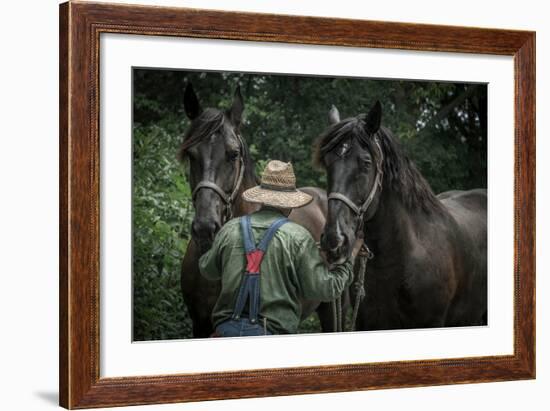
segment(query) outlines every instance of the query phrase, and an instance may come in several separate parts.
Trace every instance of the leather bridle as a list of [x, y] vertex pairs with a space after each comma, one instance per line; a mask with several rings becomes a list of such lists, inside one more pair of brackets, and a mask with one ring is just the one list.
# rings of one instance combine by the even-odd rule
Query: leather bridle
[[383, 154], [377, 138], [375, 136], [374, 140], [378, 153], [376, 167], [376, 173], [374, 182], [368, 195], [364, 202], [359, 206], [344, 194], [337, 192], [331, 192], [328, 196], [328, 201], [333, 200], [340, 201], [346, 205], [359, 219], [356, 232], [359, 232], [362, 228], [364, 221], [364, 216], [374, 199], [379, 189], [382, 190], [382, 182], [383, 172], [382, 168], [383, 158]]
[[225, 209], [222, 215], [222, 225], [233, 217], [233, 205], [241, 187], [244, 175], [245, 164], [244, 163], [244, 145], [241, 136], [233, 131], [233, 133], [239, 144], [239, 170], [234, 181], [232, 192], [228, 194], [218, 185], [215, 182], [207, 180], [202, 180], [197, 184], [192, 193], [192, 199], [194, 203], [198, 192], [202, 189], [209, 189], [215, 192], [221, 199], [225, 205]]

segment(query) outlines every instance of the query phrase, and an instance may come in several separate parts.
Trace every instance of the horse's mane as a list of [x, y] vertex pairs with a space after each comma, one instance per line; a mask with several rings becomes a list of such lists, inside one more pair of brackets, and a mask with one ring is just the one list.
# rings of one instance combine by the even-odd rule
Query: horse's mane
[[[216, 132], [223, 127], [227, 118], [226, 113], [221, 110], [211, 108], [207, 108], [194, 120], [184, 136], [183, 140], [178, 152], [178, 159], [183, 163], [187, 158], [189, 148], [193, 146]], [[252, 161], [248, 147], [245, 141], [241, 138], [243, 145], [243, 156], [245, 167], [245, 173], [244, 178], [252, 183], [257, 183], [258, 179], [256, 175], [254, 162]]]
[[[404, 205], [411, 210], [421, 210], [427, 213], [443, 210], [443, 206], [434, 194], [431, 188], [414, 164], [403, 151], [399, 142], [387, 128], [381, 127], [376, 134], [383, 156], [382, 168], [383, 172], [383, 190], [391, 189], [399, 195]], [[360, 143], [367, 148], [378, 162], [378, 151], [375, 147], [373, 136], [368, 135], [365, 129], [365, 114], [346, 119], [329, 127], [315, 142], [313, 160], [316, 167], [323, 167], [323, 156], [336, 147], [345, 139], [350, 138], [357, 138]]]
[[187, 157], [188, 149], [219, 130], [223, 126], [225, 119], [223, 111], [211, 108], [207, 108], [193, 121], [192, 121], [190, 126], [183, 138], [183, 141], [179, 148], [178, 157], [183, 162]]
[[261, 183], [257, 175], [256, 176], [255, 164], [253, 160], [251, 159], [249, 150], [247, 145], [245, 141], [241, 139], [243, 143], [243, 157], [245, 166], [245, 170], [244, 179], [251, 184], [255, 185]]

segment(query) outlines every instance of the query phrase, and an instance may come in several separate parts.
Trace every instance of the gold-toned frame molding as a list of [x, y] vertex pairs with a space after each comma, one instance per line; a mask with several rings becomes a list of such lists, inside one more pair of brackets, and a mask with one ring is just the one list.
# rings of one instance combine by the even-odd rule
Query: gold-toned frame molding
[[[94, 3], [68, 2], [60, 6], [60, 405], [69, 408], [82, 408], [327, 392], [526, 379], [535, 378], [535, 32], [276, 15], [211, 11], [191, 9]], [[515, 151], [514, 326], [514, 354], [503, 356], [309, 367], [170, 375], [149, 377], [100, 378], [99, 367], [99, 120], [99, 53], [101, 33], [112, 33], [294, 43], [445, 52], [479, 53], [513, 56], [515, 76]]]

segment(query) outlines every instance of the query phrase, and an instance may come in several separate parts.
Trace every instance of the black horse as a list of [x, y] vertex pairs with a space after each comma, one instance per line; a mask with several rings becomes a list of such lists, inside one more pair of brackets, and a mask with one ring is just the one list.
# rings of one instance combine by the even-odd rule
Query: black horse
[[[213, 331], [211, 314], [220, 291], [220, 283], [206, 280], [200, 273], [198, 265], [199, 257], [210, 247], [217, 232], [228, 219], [250, 213], [258, 209], [258, 205], [247, 203], [240, 199], [243, 191], [258, 184], [254, 163], [250, 157], [248, 147], [240, 133], [241, 119], [245, 107], [239, 88], [237, 87], [232, 105], [227, 111], [212, 108], [202, 109], [193, 88], [189, 83], [184, 94], [184, 109], [191, 123], [180, 148], [180, 159], [188, 165], [188, 177], [192, 191], [195, 215], [192, 225], [192, 237], [182, 262], [181, 277], [182, 294], [192, 320], [194, 337], [208, 337]], [[313, 201], [306, 206], [293, 210], [289, 217], [293, 221], [302, 225], [309, 230], [315, 239], [319, 240], [326, 221], [327, 200], [325, 191], [314, 187], [306, 187], [299, 189], [313, 196]], [[316, 309], [324, 331], [331, 331], [333, 326], [330, 304], [317, 301], [302, 301], [302, 319], [308, 316]]]
[[377, 101], [368, 114], [341, 120], [335, 106], [328, 115], [332, 125], [318, 138], [314, 160], [328, 172], [329, 210], [321, 245], [331, 262], [338, 262], [347, 258], [360, 231], [374, 256], [369, 262], [365, 282], [366, 297], [361, 304], [356, 325], [358, 330], [370, 330], [481, 325], [487, 324], [487, 195], [484, 189], [446, 192], [436, 196], [410, 159], [404, 154], [397, 140], [387, 128], [380, 127], [382, 108]]

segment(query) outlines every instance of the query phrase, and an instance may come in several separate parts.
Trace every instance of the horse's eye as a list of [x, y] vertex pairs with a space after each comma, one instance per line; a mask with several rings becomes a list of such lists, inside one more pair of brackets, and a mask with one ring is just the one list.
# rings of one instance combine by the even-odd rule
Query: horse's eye
[[238, 151], [233, 151], [229, 153], [228, 156], [227, 155], [229, 161], [233, 161], [232, 162], [237, 160], [240, 154]]
[[360, 158], [361, 165], [365, 166], [364, 167], [368, 168], [370, 167], [372, 163], [372, 159], [369, 157], [362, 157], [364, 158]]

